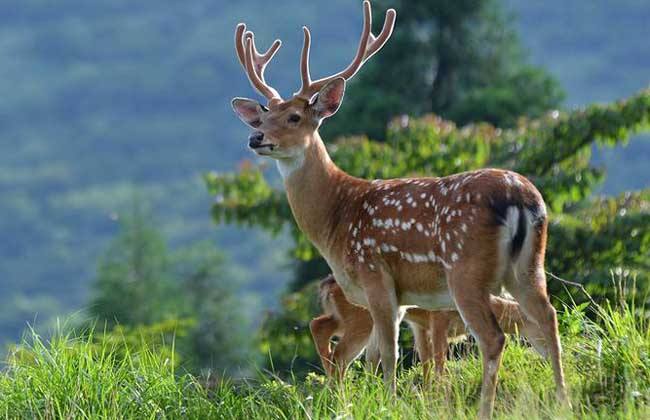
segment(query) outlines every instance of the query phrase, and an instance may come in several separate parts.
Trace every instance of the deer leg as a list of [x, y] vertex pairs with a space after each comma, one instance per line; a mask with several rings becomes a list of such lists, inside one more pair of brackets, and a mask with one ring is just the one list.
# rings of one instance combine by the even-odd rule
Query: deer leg
[[396, 371], [398, 356], [398, 335], [401, 318], [394, 287], [393, 279], [385, 272], [373, 272], [374, 275], [366, 275], [363, 284], [369, 310], [372, 318], [380, 355], [385, 384], [394, 392], [396, 391]]
[[432, 359], [431, 344], [428, 328], [413, 324], [410, 324], [411, 328], [413, 332], [417, 356], [422, 364], [423, 372], [423, 381], [425, 385], [430, 386], [431, 384], [431, 375], [430, 375]]
[[379, 345], [376, 332], [373, 327], [373, 330], [369, 339], [365, 354], [366, 362], [366, 369], [373, 374], [377, 374], [378, 369], [380, 361], [380, 356]]
[[483, 367], [483, 372], [479, 418], [490, 418], [492, 414], [496, 392], [497, 379], [503, 351], [505, 344], [505, 337], [490, 306], [488, 286], [482, 287], [480, 285], [490, 285], [491, 277], [479, 278], [467, 275], [467, 273], [457, 274], [452, 273], [448, 280], [450, 290], [458, 310], [471, 333], [478, 342], [482, 357]]
[[569, 403], [561, 360], [561, 345], [558, 330], [557, 317], [555, 309], [550, 302], [546, 289], [546, 280], [544, 271], [542, 267], [532, 267], [527, 270], [516, 269], [515, 277], [507, 282], [507, 289], [519, 303], [521, 309], [527, 317], [535, 322], [539, 327], [546, 349], [544, 353], [548, 355], [552, 366], [556, 387], [556, 393], [559, 400], [564, 403]]
[[313, 319], [310, 323], [310, 331], [326, 375], [332, 376], [334, 372], [334, 368], [331, 349], [331, 338], [335, 333], [339, 326], [338, 321], [331, 315], [323, 315]]
[[431, 322], [431, 330], [433, 350], [433, 356], [435, 363], [435, 369], [437, 377], [442, 377], [448, 352], [449, 342], [448, 344], [449, 317], [446, 312], [438, 312], [433, 314]]

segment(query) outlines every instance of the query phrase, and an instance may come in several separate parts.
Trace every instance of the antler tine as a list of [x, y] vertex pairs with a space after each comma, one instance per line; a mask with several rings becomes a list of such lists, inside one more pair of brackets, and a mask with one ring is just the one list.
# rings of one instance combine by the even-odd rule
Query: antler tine
[[245, 35], [246, 39], [250, 39], [252, 44], [253, 50], [253, 55], [255, 68], [258, 75], [264, 82], [264, 71], [266, 66], [270, 61], [281, 46], [281, 42], [279, 39], [274, 41], [273, 43], [265, 53], [261, 54], [257, 51], [256, 45], [254, 39], [254, 33], [248, 30]]
[[392, 34], [394, 27], [396, 19], [396, 13], [395, 9], [389, 9], [386, 13], [385, 21], [379, 36], [375, 37], [371, 32], [368, 42], [368, 46], [366, 49], [366, 53], [364, 57], [364, 62], [374, 55], [378, 51], [383, 47]]
[[309, 29], [305, 25], [303, 28], [304, 38], [300, 64], [301, 78], [302, 85], [300, 90], [297, 94], [306, 93], [312, 84], [309, 67], [309, 60], [311, 37]]
[[246, 25], [243, 23], [239, 23], [236, 28], [235, 37], [235, 47], [238, 59], [243, 68], [245, 69], [245, 51], [244, 38], [244, 34], [246, 30]]
[[238, 58], [246, 73], [251, 84], [264, 96], [269, 100], [269, 104], [281, 101], [281, 98], [277, 91], [267, 84], [264, 77], [264, 71], [267, 65], [281, 46], [281, 40], [275, 40], [268, 50], [262, 54], [259, 53], [255, 45], [253, 32], [246, 30], [246, 25], [241, 23], [236, 27], [235, 40], [235, 47]]
[[249, 37], [246, 41], [246, 49], [245, 62], [246, 72], [252, 85], [264, 96], [269, 100], [269, 104], [275, 101], [281, 100], [279, 93], [265, 82], [256, 71], [254, 62], [253, 51], [253, 40]]
[[380, 49], [383, 47], [392, 34], [396, 18], [396, 11], [390, 8], [386, 13], [384, 24], [381, 32], [377, 38], [371, 33], [372, 19], [372, 15], [370, 1], [366, 0], [363, 2], [364, 14], [364, 21], [362, 33], [357, 52], [354, 58], [347, 68], [342, 71], [331, 76], [320, 79], [315, 81], [311, 81], [309, 73], [309, 52], [311, 39], [309, 30], [305, 27], [303, 28], [305, 36], [301, 58], [301, 65], [302, 85], [301, 90], [295, 95], [309, 99], [322, 88], [325, 84], [334, 79], [341, 77], [347, 80], [353, 77], [365, 62]]

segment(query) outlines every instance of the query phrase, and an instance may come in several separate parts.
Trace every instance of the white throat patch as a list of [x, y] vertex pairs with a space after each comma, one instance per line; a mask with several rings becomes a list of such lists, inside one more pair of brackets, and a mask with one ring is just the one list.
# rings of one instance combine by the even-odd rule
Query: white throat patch
[[293, 172], [302, 167], [305, 159], [304, 153], [300, 153], [299, 155], [292, 158], [284, 159], [277, 159], [277, 165], [278, 169], [283, 179], [286, 180]]

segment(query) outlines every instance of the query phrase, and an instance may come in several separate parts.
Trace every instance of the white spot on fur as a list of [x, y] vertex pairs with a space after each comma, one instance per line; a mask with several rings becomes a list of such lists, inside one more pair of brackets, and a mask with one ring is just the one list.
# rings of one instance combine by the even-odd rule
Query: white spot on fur
[[366, 245], [373, 246], [377, 243], [376, 242], [374, 238], [364, 238], [363, 242], [365, 246]]

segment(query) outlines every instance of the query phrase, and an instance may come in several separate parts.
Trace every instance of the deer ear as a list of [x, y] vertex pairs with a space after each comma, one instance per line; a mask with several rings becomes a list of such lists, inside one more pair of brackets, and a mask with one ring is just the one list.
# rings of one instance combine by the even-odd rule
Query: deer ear
[[258, 102], [250, 99], [242, 98], [234, 98], [232, 101], [232, 107], [240, 119], [246, 124], [253, 128], [258, 128], [261, 124], [261, 115], [266, 109]]
[[336, 113], [340, 106], [344, 95], [345, 87], [345, 78], [339, 77], [332, 80], [322, 87], [313, 103], [312, 107], [316, 113], [319, 119], [328, 118]]

